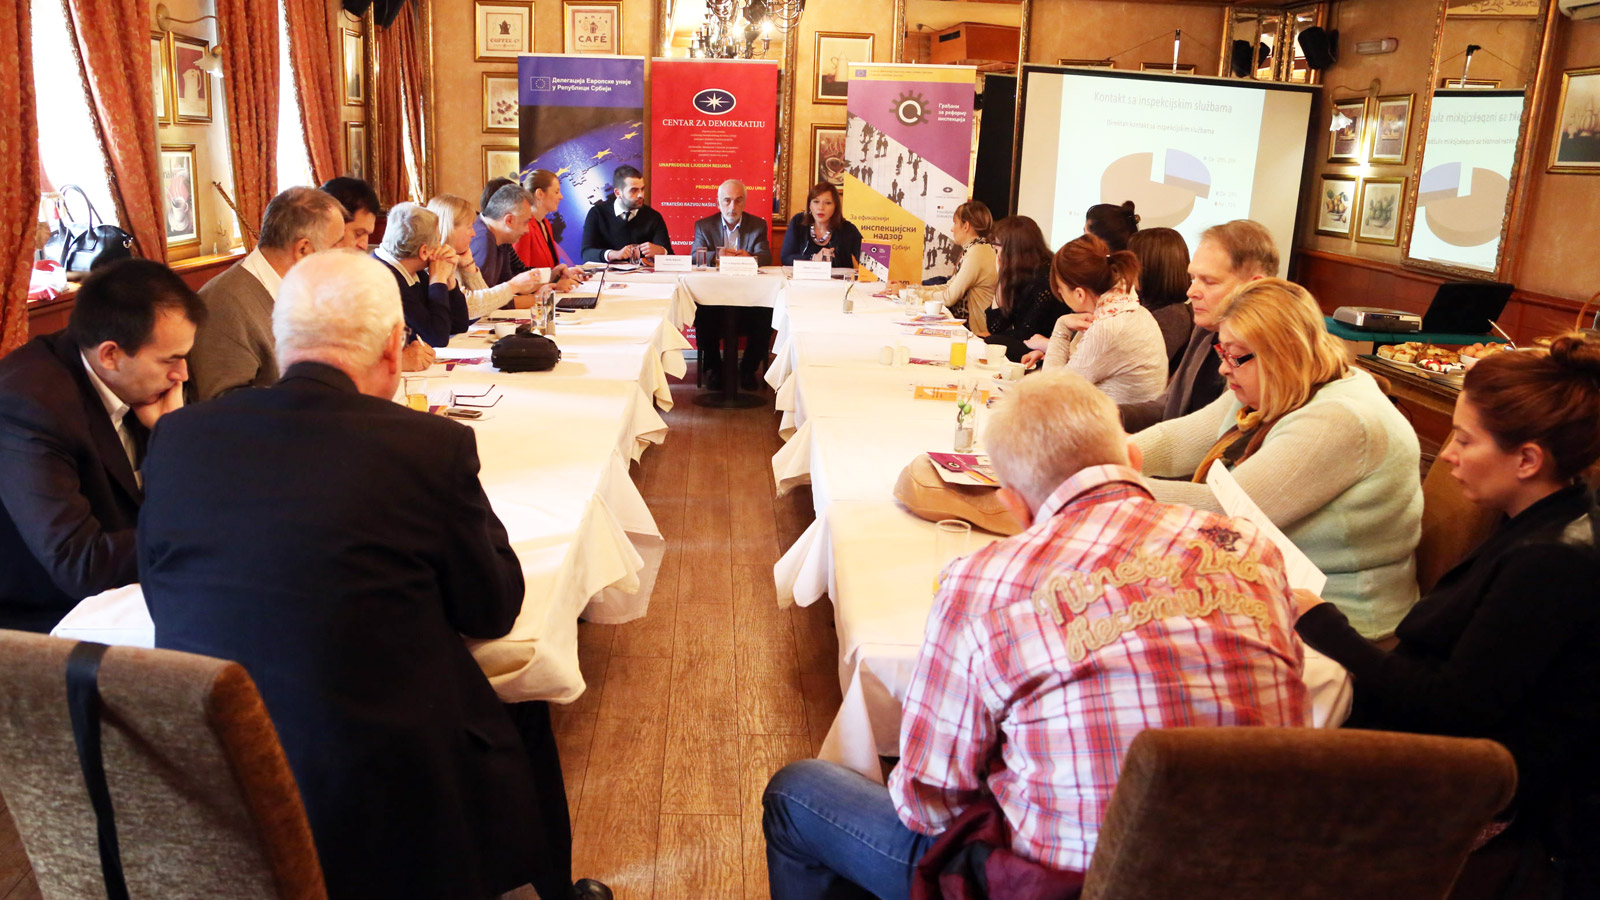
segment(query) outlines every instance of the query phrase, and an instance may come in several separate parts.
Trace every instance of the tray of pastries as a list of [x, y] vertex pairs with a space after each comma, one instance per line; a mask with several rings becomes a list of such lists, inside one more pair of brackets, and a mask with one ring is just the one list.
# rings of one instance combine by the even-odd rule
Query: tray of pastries
[[1377, 357], [1390, 363], [1419, 369], [1429, 378], [1459, 387], [1465, 371], [1480, 358], [1505, 349], [1505, 345], [1492, 342], [1453, 347], [1413, 341], [1379, 347], [1376, 353]]

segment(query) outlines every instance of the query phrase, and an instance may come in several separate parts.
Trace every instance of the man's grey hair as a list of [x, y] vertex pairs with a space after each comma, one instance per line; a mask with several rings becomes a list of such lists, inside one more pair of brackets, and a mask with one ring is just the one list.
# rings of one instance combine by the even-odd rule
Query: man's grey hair
[[441, 243], [440, 225], [438, 215], [423, 206], [412, 202], [402, 202], [392, 207], [389, 212], [381, 248], [397, 260], [406, 260], [417, 256], [423, 246]]
[[1128, 465], [1127, 437], [1122, 429], [1116, 404], [1082, 376], [1063, 371], [1032, 374], [1004, 394], [991, 413], [983, 439], [1001, 484], [1022, 494], [1032, 509], [1037, 510], [1061, 484], [1086, 467], [1109, 464]]
[[483, 210], [483, 216], [490, 221], [498, 221], [516, 212], [520, 204], [526, 202], [531, 206], [535, 200], [533, 194], [518, 184], [508, 184], [497, 189]]
[[398, 285], [389, 268], [375, 259], [350, 249], [335, 249], [312, 254], [293, 267], [282, 281], [272, 315], [277, 357], [283, 370], [299, 361], [317, 361], [349, 371], [365, 369], [378, 361], [396, 328], [404, 321]]
[[724, 190], [735, 188], [742, 192], [748, 193], [745, 184], [741, 181], [737, 179], [728, 179], [721, 184], [718, 189], [718, 196], [720, 197]]
[[338, 200], [326, 192], [310, 187], [291, 187], [273, 197], [264, 212], [258, 244], [263, 247], [278, 250], [290, 249], [301, 238], [307, 239], [315, 252], [327, 249], [335, 242], [325, 241], [330, 220], [343, 225], [346, 211]]

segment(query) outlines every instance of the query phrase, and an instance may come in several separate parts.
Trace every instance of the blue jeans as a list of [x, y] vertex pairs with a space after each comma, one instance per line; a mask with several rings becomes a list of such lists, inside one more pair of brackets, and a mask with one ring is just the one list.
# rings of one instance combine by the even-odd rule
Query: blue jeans
[[936, 839], [913, 831], [900, 822], [886, 787], [834, 763], [813, 759], [791, 763], [775, 774], [765, 790], [763, 826], [767, 844], [771, 900], [908, 900], [914, 866]]

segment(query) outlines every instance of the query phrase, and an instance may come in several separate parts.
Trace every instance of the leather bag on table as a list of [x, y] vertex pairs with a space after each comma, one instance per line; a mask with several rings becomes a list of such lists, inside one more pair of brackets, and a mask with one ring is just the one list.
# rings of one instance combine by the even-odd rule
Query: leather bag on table
[[[83, 190], [77, 185], [67, 184], [60, 188], [62, 200], [58, 208], [62, 217], [44, 245], [44, 257], [60, 264], [69, 272], [88, 272], [96, 262], [108, 262], [132, 256], [132, 236], [116, 226], [105, 224]], [[87, 210], [86, 223], [79, 223], [72, 214], [66, 196], [68, 192], [76, 192], [82, 199]]]
[[902, 470], [894, 489], [895, 499], [916, 516], [928, 520], [961, 519], [984, 531], [1006, 536], [1017, 534], [1024, 529], [1000, 500], [996, 488], [950, 484], [941, 477], [935, 465], [926, 454], [921, 454]]
[[542, 335], [526, 332], [519, 328], [517, 333], [499, 339], [491, 346], [491, 364], [502, 372], [550, 371], [561, 360], [561, 351], [554, 341]]

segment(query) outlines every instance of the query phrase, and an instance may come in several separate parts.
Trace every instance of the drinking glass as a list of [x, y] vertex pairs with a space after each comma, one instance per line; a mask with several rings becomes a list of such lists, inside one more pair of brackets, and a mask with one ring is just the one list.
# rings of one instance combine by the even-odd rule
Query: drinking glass
[[427, 379], [422, 376], [402, 376], [403, 391], [406, 405], [413, 410], [424, 412], [428, 411]]
[[971, 525], [965, 521], [958, 519], [947, 519], [936, 522], [935, 543], [935, 554], [938, 569], [934, 574], [933, 589], [936, 594], [940, 586], [939, 578], [945, 566], [951, 561], [966, 554], [970, 537]]

